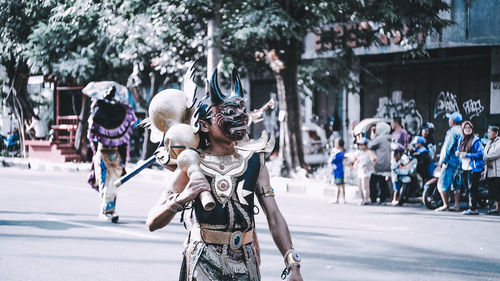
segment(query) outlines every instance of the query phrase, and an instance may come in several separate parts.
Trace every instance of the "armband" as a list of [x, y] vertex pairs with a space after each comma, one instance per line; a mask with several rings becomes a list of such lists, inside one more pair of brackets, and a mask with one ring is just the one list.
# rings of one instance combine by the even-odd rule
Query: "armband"
[[274, 189], [270, 186], [266, 186], [264, 187], [263, 188], [263, 193], [261, 193], [265, 196], [263, 197], [273, 197], [275, 196], [274, 191]]

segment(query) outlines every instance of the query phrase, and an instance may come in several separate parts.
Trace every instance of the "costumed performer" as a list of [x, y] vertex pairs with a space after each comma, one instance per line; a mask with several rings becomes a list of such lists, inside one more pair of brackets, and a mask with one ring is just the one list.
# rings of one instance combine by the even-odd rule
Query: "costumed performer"
[[[247, 134], [248, 117], [238, 72], [233, 68], [232, 79], [232, 90], [230, 96], [224, 95], [219, 88], [217, 80], [217, 69], [212, 74], [208, 95], [199, 103], [195, 117], [200, 141], [198, 147], [194, 148], [199, 154], [199, 167], [202, 173], [188, 173], [183, 169], [175, 169], [173, 180], [168, 186], [155, 206], [150, 210], [146, 224], [151, 232], [167, 226], [178, 212], [185, 212], [187, 207], [194, 213], [193, 224], [187, 239], [179, 280], [185, 281], [200, 280], [245, 280], [252, 281], [261, 280], [259, 268], [260, 257], [255, 230], [254, 212], [256, 208], [254, 200], [256, 196], [266, 216], [271, 234], [276, 245], [284, 258], [285, 268], [281, 277], [296, 281], [302, 279], [300, 271], [300, 257], [294, 248], [288, 226], [275, 201], [273, 189], [270, 185], [270, 176], [264, 161], [265, 153], [269, 153], [274, 146], [274, 139], [269, 140], [265, 132], [260, 139], [241, 143]], [[204, 206], [198, 194], [209, 191], [215, 202], [215, 208], [208, 210]], [[181, 167], [180, 155], [177, 162]]]
[[108, 90], [104, 99], [94, 99], [91, 106], [91, 113], [89, 119], [89, 123], [88, 138], [94, 154], [92, 161], [92, 168], [89, 183], [91, 187], [98, 191], [100, 196], [101, 201], [99, 213], [99, 218], [106, 221], [118, 222], [119, 216], [115, 211], [117, 195], [117, 188], [114, 184], [115, 181], [125, 174], [125, 165], [128, 154], [128, 145], [132, 132], [134, 124], [137, 119], [131, 107], [127, 104], [120, 103], [114, 100], [116, 88], [112, 85]]

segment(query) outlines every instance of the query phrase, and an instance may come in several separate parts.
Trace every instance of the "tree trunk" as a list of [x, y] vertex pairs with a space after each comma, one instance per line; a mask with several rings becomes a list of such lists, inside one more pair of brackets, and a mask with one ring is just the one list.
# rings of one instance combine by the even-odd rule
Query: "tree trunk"
[[221, 56], [220, 43], [220, 39], [217, 34], [220, 29], [221, 25], [221, 15], [219, 11], [221, 6], [220, 0], [215, 0], [213, 3], [213, 14], [212, 18], [208, 21], [207, 28], [207, 77], [208, 81], [211, 78], [212, 72], [219, 62]]
[[275, 74], [276, 83], [278, 95], [279, 112], [280, 130], [279, 157], [282, 162], [282, 167], [281, 172], [283, 176], [288, 176], [290, 173], [290, 168], [292, 164], [292, 159], [290, 151], [290, 143], [288, 135], [289, 134], [288, 125], [288, 117], [286, 99], [286, 95], [285, 86], [282, 78], [279, 74]]
[[299, 42], [295, 39], [290, 39], [284, 59], [285, 69], [280, 74], [283, 80], [286, 94], [287, 122], [289, 131], [287, 135], [289, 139], [291, 158], [291, 163], [290, 168], [294, 169], [298, 167], [305, 167], [302, 137], [302, 133], [301, 129], [302, 125], [300, 105], [300, 101], [297, 84], [297, 80], [298, 62], [300, 54], [299, 51]]
[[20, 144], [23, 157], [26, 157], [26, 153], [24, 144], [25, 136], [25, 129], [24, 124], [26, 120], [30, 120], [34, 114], [33, 107], [28, 95], [27, 87], [29, 75], [29, 67], [26, 61], [21, 57], [19, 57], [15, 68], [13, 72], [8, 73], [10, 85], [9, 92], [6, 99], [9, 107], [14, 114], [19, 126]]

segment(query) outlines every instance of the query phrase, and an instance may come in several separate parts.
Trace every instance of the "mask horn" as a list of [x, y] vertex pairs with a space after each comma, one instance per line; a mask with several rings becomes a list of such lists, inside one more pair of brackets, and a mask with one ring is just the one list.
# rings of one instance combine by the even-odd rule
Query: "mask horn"
[[209, 92], [211, 97], [211, 101], [213, 105], [218, 105], [224, 102], [225, 96], [221, 91], [218, 84], [218, 80], [217, 76], [218, 76], [217, 72], [217, 68], [215, 68], [212, 73], [210, 84]]
[[241, 84], [241, 81], [236, 67], [233, 67], [232, 72], [232, 83], [231, 96], [234, 96], [238, 97], [243, 98], [243, 92]]

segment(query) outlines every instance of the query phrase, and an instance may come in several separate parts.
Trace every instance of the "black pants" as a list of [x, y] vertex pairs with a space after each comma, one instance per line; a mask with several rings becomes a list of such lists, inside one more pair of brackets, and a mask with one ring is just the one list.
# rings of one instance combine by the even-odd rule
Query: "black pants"
[[500, 201], [500, 177], [489, 177], [491, 178], [487, 178], [487, 181], [488, 193], [491, 201]]
[[464, 188], [467, 188], [469, 200], [469, 209], [473, 210], [477, 210], [478, 196], [478, 191], [479, 183], [481, 175], [481, 172], [464, 171], [462, 175], [462, 184]]
[[386, 177], [381, 175], [372, 174], [370, 178], [369, 189], [370, 187], [370, 199], [372, 203], [376, 202], [377, 197], [379, 197], [381, 203], [385, 202], [388, 195], [388, 182], [386, 181]]

